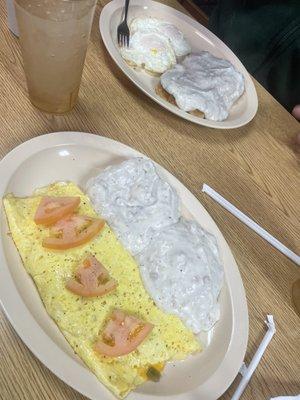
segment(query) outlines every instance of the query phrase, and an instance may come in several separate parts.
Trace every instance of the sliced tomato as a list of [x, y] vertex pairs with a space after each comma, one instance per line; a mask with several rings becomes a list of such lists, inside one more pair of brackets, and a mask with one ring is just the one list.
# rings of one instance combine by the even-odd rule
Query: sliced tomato
[[52, 249], [63, 250], [79, 246], [87, 242], [97, 235], [104, 226], [105, 222], [104, 220], [87, 216], [77, 215], [74, 214], [59, 221], [54, 225], [50, 228], [50, 237], [44, 238], [42, 245], [47, 248]]
[[35, 214], [34, 220], [36, 224], [41, 224], [47, 226], [52, 225], [61, 219], [68, 215], [73, 213], [76, 210], [80, 203], [80, 197], [51, 197], [47, 196], [42, 198], [38, 207]]
[[70, 279], [66, 284], [67, 289], [80, 296], [87, 297], [101, 296], [115, 289], [117, 285], [117, 283], [114, 279], [110, 278], [109, 274], [105, 267], [92, 255], [84, 260], [77, 270], [75, 275], [76, 279]]
[[149, 334], [153, 328], [152, 324], [143, 321], [133, 316], [127, 314], [120, 310], [114, 310], [103, 332], [102, 337], [95, 345], [95, 350], [101, 354], [110, 357], [116, 357], [128, 354], [136, 349], [145, 339]]

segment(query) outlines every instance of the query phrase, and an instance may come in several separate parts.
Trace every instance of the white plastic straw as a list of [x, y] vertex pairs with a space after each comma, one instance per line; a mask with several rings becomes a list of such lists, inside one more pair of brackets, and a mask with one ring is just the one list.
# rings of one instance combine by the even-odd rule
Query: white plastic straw
[[272, 400], [300, 400], [300, 393], [299, 395], [293, 396], [281, 396], [269, 399]]
[[243, 377], [242, 378], [231, 400], [238, 400], [244, 391], [250, 380], [252, 375], [257, 367], [264, 353], [274, 334], [276, 332], [274, 320], [272, 315], [267, 315], [267, 320], [264, 322], [268, 325], [268, 330], [265, 335], [259, 346], [248, 367], [246, 367], [244, 363], [240, 371]]
[[7, 10], [8, 26], [14, 35], [19, 36], [19, 31], [16, 17], [15, 10], [14, 0], [6, 0]]
[[204, 184], [202, 190], [203, 192], [207, 194], [221, 205], [236, 217], [268, 242], [277, 249], [293, 261], [299, 266], [300, 264], [300, 256], [295, 253], [288, 248], [283, 244], [264, 229], [237, 208], [224, 198], [208, 185]]

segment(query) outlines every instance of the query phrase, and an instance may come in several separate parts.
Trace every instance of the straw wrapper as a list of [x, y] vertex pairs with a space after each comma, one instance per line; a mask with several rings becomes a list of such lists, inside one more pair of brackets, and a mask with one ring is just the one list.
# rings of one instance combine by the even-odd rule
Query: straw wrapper
[[251, 378], [251, 377], [258, 365], [264, 353], [274, 334], [276, 332], [274, 320], [272, 315], [267, 315], [267, 319], [265, 322], [268, 328], [268, 330], [265, 335], [248, 367], [244, 363], [241, 368], [240, 371], [242, 378], [231, 400], [238, 400], [244, 391]]
[[300, 393], [299, 395], [293, 396], [282, 396], [269, 399], [271, 400], [300, 400]]
[[289, 249], [283, 244], [260, 226], [246, 215], [243, 213], [209, 186], [204, 183], [202, 191], [207, 194], [221, 205], [236, 217], [268, 242], [277, 249], [293, 261], [299, 266], [300, 264], [300, 256], [295, 253]]

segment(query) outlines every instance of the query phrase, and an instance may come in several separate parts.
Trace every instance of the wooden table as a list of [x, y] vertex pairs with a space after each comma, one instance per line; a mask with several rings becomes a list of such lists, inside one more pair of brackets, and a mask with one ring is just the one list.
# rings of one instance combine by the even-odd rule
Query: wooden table
[[[293, 308], [291, 300], [291, 285], [300, 275], [299, 268], [209, 198], [201, 193], [200, 187], [204, 182], [210, 185], [263, 226], [295, 252], [300, 253], [299, 227], [300, 207], [299, 190], [300, 186], [299, 159], [292, 140], [300, 129], [296, 120], [267, 93], [260, 85], [256, 83], [259, 100], [259, 110], [254, 120], [243, 128], [227, 131], [208, 129], [185, 121], [163, 109], [147, 97], [130, 82], [112, 61], [99, 37], [98, 20], [104, 1], [98, 6], [81, 87], [80, 99], [74, 110], [66, 116], [55, 116], [44, 114], [33, 108], [28, 100], [18, 40], [8, 32], [6, 24], [5, 0], [0, 0], [0, 19], [1, 23], [0, 44], [0, 158], [23, 141], [47, 132], [73, 130], [97, 133], [120, 141], [136, 148], [162, 165], [181, 180], [196, 196], [212, 216], [220, 228], [233, 252], [240, 269], [246, 290], [249, 308], [250, 330], [246, 362], [250, 360], [265, 332], [264, 319], [267, 313], [273, 313], [277, 324], [277, 332], [244, 394], [243, 399], [252, 400], [268, 399], [275, 395], [300, 393], [300, 320]], [[1, 310], [0, 315], [0, 400], [57, 400], [82, 399], [84, 398], [61, 381], [39, 362], [20, 340]], [[230, 399], [240, 377], [221, 398]], [[180, 5], [174, 0], [166, 0], [168, 4], [180, 9]]]

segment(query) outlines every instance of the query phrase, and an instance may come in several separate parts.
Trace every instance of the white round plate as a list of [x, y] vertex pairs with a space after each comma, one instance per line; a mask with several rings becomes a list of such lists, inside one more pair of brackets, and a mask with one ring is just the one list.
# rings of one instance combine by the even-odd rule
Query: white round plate
[[244, 75], [245, 81], [245, 92], [231, 108], [229, 116], [225, 121], [219, 122], [212, 121], [194, 116], [181, 110], [177, 107], [166, 101], [155, 93], [155, 88], [159, 82], [159, 78], [152, 76], [144, 71], [136, 71], [125, 62], [122, 58], [119, 51], [117, 41], [117, 27], [122, 19], [122, 15], [124, 4], [124, 0], [113, 0], [106, 5], [101, 12], [99, 25], [102, 38], [107, 49], [113, 59], [119, 67], [135, 85], [156, 102], [173, 113], [185, 119], [201, 125], [214, 128], [225, 129], [237, 128], [246, 124], [253, 119], [257, 111], [258, 103], [257, 95], [253, 82], [245, 68], [232, 51], [219, 39], [211, 32], [192, 18], [170, 7], [151, 0], [131, 0], [128, 15], [128, 23], [134, 18], [140, 16], [148, 16], [160, 18], [172, 23], [181, 30], [190, 44], [193, 52], [198, 52], [202, 50], [208, 51], [214, 55], [228, 60]]
[[[145, 383], [127, 397], [132, 400], [153, 400], [162, 397], [166, 400], [182, 400], [192, 399], [215, 400], [227, 389], [237, 374], [244, 358], [248, 336], [248, 312], [244, 290], [238, 268], [231, 252], [216, 224], [196, 198], [172, 175], [157, 164], [158, 171], [177, 191], [181, 200], [183, 213], [198, 221], [202, 226], [216, 236], [221, 252], [225, 273], [225, 280], [220, 296], [221, 316], [214, 328], [209, 345], [201, 354], [191, 356], [187, 360], [168, 365], [159, 383]], [[93, 400], [102, 400], [113, 399], [113, 395], [103, 386], [74, 353], [54, 322], [48, 315], [44, 308], [33, 282], [26, 272], [11, 238], [8, 234], [7, 222], [1, 204], [0, 281], [0, 300], [6, 314], [18, 334], [31, 351], [56, 375], [79, 392]], [[37, 188], [57, 181], [71, 180], [84, 189], [86, 181], [108, 165], [115, 164], [129, 158], [144, 155], [125, 145], [104, 137], [80, 132], [60, 132], [40, 136], [22, 144], [9, 153], [0, 163], [0, 197], [10, 192], [18, 196], [28, 196]]]

